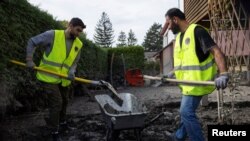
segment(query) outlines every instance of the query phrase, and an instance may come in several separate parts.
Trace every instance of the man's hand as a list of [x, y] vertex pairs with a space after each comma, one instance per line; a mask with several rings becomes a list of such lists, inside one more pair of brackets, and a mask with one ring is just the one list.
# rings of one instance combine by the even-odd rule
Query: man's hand
[[215, 84], [217, 89], [225, 89], [227, 86], [228, 80], [229, 82], [229, 77], [228, 73], [223, 73], [225, 74], [221, 74], [218, 78], [215, 79]]
[[166, 78], [170, 78], [170, 79], [174, 78], [174, 73], [172, 71], [170, 72], [166, 75], [163, 76], [161, 80], [163, 83], [168, 83], [168, 81], [166, 81]]
[[34, 68], [36, 66], [35, 63], [34, 63], [32, 58], [26, 58], [26, 66], [29, 68]]
[[168, 78], [167, 75], [165, 77], [164, 75], [161, 79], [162, 83], [168, 83], [168, 81], [166, 81], [166, 78]]
[[71, 72], [69, 72], [67, 79], [71, 80], [72, 82], [75, 78], [75, 74]]

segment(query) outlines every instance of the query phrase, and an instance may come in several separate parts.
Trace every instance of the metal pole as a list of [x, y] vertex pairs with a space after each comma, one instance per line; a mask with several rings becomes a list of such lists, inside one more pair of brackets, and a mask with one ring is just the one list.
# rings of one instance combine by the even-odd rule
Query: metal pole
[[123, 54], [121, 54], [122, 58], [123, 66], [123, 70], [124, 84], [125, 88], [127, 84], [126, 83], [126, 77], [125, 79], [126, 75], [125, 77], [126, 72], [125, 59]]
[[218, 112], [218, 120], [220, 124], [222, 120], [221, 119], [221, 109], [220, 100], [221, 102], [220, 96], [220, 92], [221, 91], [217, 90], [217, 106], [218, 110], [217, 108]]
[[115, 54], [113, 52], [112, 55], [110, 65], [110, 82], [112, 86], [113, 84], [113, 75], [112, 77], [113, 73], [113, 63]]

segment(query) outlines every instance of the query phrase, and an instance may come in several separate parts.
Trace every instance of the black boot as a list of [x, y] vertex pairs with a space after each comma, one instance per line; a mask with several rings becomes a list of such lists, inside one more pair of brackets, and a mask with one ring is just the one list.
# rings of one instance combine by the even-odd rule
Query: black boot
[[52, 137], [52, 141], [62, 141], [61, 136], [60, 138], [59, 132], [53, 132], [51, 133]]

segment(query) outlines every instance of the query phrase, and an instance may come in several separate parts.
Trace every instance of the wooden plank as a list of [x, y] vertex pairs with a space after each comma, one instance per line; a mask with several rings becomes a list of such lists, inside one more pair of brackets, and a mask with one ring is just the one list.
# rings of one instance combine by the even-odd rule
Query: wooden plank
[[191, 13], [191, 15], [188, 20], [190, 21], [188, 22], [194, 23], [198, 22], [200, 20], [206, 15], [208, 14], [208, 7], [205, 3], [204, 5], [202, 5], [198, 11], [193, 11], [195, 12]]
[[196, 1], [192, 1], [192, 3], [190, 3], [187, 7], [185, 11], [186, 17], [189, 22], [195, 23], [202, 19], [204, 16], [208, 14], [208, 1], [206, 0], [194, 0]]
[[188, 14], [189, 14], [191, 9], [192, 9], [192, 6], [190, 6], [194, 3], [190, 2], [189, 3], [185, 3], [187, 4], [186, 7], [185, 11], [184, 12]]
[[187, 20], [191, 20], [193, 19], [189, 17], [192, 17], [192, 15], [195, 15], [193, 14], [198, 13], [200, 5], [198, 2], [194, 1], [190, 4], [189, 9], [189, 10], [186, 16]]
[[185, 13], [187, 17], [190, 12], [192, 8], [193, 3], [192, 2], [191, 0], [189, 3], [185, 3], [187, 4], [185, 12]]
[[195, 19], [194, 17], [193, 23], [194, 21], [195, 23], [202, 19], [204, 17], [208, 14], [208, 11], [205, 7], [207, 6], [204, 6], [204, 9], [199, 13], [199, 17], [198, 15]]

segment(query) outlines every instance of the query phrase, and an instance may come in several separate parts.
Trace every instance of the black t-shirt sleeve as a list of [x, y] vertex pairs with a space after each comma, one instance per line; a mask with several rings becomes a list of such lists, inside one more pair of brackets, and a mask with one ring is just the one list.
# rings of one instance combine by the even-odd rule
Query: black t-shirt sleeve
[[195, 33], [196, 49], [196, 53], [198, 57], [200, 62], [202, 62], [209, 56], [209, 52], [212, 47], [216, 45], [216, 44], [208, 32], [203, 27], [199, 26], [198, 25], [195, 29]]
[[216, 46], [216, 44], [213, 39], [212, 39], [210, 35], [203, 27], [199, 26], [198, 25], [195, 29], [196, 40], [198, 41], [203, 52], [205, 55], [215, 44]]

